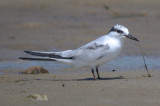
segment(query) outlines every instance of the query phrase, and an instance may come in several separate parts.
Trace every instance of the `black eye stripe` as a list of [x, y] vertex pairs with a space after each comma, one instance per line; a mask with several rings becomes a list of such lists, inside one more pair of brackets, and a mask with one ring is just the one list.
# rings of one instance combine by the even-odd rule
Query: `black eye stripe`
[[123, 31], [119, 30], [116, 31], [121, 34], [123, 33]]
[[121, 34], [124, 32], [122, 30], [118, 30], [112, 27], [110, 31], [108, 32], [114, 31]]

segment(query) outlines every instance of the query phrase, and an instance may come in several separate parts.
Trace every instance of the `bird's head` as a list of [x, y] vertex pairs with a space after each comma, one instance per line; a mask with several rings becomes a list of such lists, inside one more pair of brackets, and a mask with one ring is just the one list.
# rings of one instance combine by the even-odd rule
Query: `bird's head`
[[128, 29], [125, 27], [121, 25], [114, 25], [109, 32], [109, 35], [113, 37], [120, 38], [118, 39], [123, 38], [127, 38], [140, 42], [137, 38], [130, 34]]

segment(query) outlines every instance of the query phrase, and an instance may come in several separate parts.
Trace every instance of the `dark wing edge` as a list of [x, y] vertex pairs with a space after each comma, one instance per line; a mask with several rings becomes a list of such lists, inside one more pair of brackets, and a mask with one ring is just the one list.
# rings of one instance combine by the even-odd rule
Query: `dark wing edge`
[[49, 58], [45, 58], [41, 57], [43, 58], [37, 57], [19, 57], [19, 59], [26, 60], [30, 60], [30, 61], [34, 60], [43, 61], [55, 61], [57, 60]]

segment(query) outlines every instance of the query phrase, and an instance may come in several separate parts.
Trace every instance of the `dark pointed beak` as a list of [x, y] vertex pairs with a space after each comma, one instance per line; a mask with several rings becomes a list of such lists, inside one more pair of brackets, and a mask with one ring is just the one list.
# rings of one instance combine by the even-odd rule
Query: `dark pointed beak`
[[130, 34], [126, 35], [123, 35], [130, 39], [140, 42], [137, 38]]

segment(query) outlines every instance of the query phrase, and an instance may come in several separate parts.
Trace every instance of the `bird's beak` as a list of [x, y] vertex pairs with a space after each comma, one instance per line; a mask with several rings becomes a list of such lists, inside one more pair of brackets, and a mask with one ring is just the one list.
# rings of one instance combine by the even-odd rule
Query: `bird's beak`
[[137, 38], [130, 34], [126, 35], [123, 35], [130, 39], [140, 42]]

